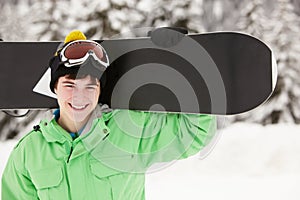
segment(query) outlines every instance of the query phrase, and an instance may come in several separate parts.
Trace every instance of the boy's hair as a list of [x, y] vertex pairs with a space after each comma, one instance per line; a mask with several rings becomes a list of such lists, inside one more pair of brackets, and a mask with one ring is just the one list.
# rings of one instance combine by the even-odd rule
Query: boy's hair
[[91, 75], [85, 75], [83, 74], [79, 75], [73, 74], [70, 74], [66, 75], [66, 77], [73, 80], [78, 79], [83, 79], [87, 77], [88, 76], [90, 76], [90, 78], [93, 84], [97, 84], [95, 83], [99, 82], [99, 79]]
[[[92, 83], [93, 84], [97, 84], [99, 82], [101, 88], [101, 84], [98, 78], [95, 77], [90, 75], [82, 75], [84, 74], [80, 75], [72, 74], [68, 74], [64, 76], [66, 76], [66, 78], [74, 80], [79, 79], [83, 79], [89, 76]], [[56, 81], [54, 85], [54, 88], [58, 87], [57, 86], [58, 81]]]

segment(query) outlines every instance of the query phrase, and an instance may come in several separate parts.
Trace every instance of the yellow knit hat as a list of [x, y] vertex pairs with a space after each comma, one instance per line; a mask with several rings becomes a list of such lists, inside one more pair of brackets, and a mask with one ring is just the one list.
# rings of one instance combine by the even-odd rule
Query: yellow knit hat
[[74, 30], [72, 31], [65, 37], [64, 44], [68, 43], [72, 41], [79, 40], [85, 40], [87, 39], [85, 35], [79, 30]]

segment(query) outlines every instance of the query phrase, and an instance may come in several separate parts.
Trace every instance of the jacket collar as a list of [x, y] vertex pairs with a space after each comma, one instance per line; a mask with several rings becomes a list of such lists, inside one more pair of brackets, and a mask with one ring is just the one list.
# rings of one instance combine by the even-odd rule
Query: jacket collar
[[[84, 138], [90, 148], [94, 147], [99, 140], [100, 140], [108, 134], [109, 134], [110, 130], [109, 129], [106, 125], [102, 116], [102, 113], [108, 113], [112, 111], [105, 103], [104, 105], [98, 106], [96, 108], [92, 114], [81, 134], [79, 138], [82, 139]], [[41, 121], [39, 125], [43, 135], [47, 142], [57, 142], [62, 144], [63, 143], [67, 141], [72, 142], [73, 140], [69, 133], [60, 126], [56, 121], [55, 117], [53, 117], [50, 121], [46, 119]]]

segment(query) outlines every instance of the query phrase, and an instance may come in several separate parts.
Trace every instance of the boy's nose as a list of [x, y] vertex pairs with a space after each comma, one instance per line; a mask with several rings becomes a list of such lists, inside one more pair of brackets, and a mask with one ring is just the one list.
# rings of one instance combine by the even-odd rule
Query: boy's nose
[[73, 92], [72, 93], [73, 98], [82, 98], [86, 95], [84, 90], [82, 89], [74, 88]]

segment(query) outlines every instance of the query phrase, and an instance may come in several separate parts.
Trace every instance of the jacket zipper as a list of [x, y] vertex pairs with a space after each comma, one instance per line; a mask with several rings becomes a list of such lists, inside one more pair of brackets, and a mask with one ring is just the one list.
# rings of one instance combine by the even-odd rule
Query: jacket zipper
[[73, 146], [71, 146], [71, 148], [67, 161], [68, 164], [73, 151]]
[[102, 139], [103, 140], [105, 140], [109, 135], [109, 133], [105, 135]]

